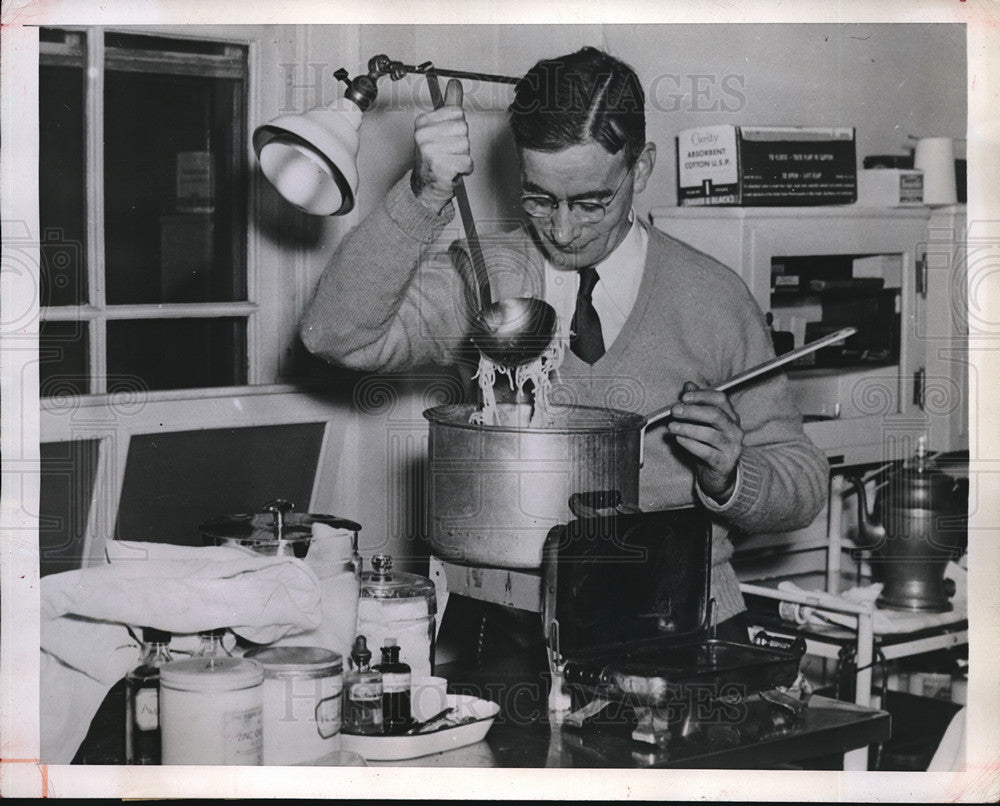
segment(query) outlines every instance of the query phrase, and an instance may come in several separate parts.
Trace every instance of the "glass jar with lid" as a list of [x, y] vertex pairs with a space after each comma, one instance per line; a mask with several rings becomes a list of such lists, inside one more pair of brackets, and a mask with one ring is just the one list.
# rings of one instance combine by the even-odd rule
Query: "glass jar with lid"
[[369, 647], [378, 650], [384, 645], [387, 638], [396, 638], [400, 649], [400, 659], [411, 667], [413, 676], [429, 676], [433, 673], [437, 607], [435, 588], [431, 580], [422, 576], [393, 570], [393, 558], [387, 554], [377, 554], [372, 557], [371, 570], [362, 573], [361, 594], [358, 610], [358, 634], [365, 636]]
[[261, 513], [232, 515], [204, 522], [200, 527], [205, 543], [220, 546], [237, 546], [267, 556], [285, 556], [300, 559], [317, 574], [320, 584], [320, 624], [314, 629], [284, 636], [274, 643], [283, 645], [316, 646], [335, 652], [343, 658], [349, 656], [356, 631], [361, 571], [361, 558], [357, 551], [360, 525], [352, 521], [328, 515], [295, 512], [293, 502], [283, 499], [276, 499], [264, 505]]

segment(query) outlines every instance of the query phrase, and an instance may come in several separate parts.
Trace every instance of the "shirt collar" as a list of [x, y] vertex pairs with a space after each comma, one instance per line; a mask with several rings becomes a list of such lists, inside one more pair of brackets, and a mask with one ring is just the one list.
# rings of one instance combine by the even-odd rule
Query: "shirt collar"
[[631, 225], [626, 235], [614, 250], [595, 266], [605, 291], [612, 300], [620, 302], [624, 307], [630, 297], [634, 299], [632, 292], [643, 272], [648, 234], [633, 209], [630, 213]]

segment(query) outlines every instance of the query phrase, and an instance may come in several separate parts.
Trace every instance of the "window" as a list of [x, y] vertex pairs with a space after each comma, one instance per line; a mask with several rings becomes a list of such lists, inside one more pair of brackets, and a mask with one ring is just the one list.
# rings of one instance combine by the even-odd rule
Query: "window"
[[40, 219], [42, 236], [40, 376], [41, 396], [112, 393], [121, 390], [159, 390], [243, 385], [252, 375], [250, 343], [258, 307], [248, 292], [247, 229], [247, 114], [248, 55], [246, 45], [110, 31], [43, 28], [40, 33], [39, 92], [39, 145]]

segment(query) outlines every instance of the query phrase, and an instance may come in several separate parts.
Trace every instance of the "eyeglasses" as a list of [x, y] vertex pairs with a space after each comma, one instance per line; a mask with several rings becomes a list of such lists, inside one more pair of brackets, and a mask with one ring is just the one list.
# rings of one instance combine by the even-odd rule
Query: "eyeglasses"
[[608, 208], [620, 191], [626, 180], [633, 173], [630, 167], [610, 197], [603, 201], [592, 199], [560, 200], [548, 194], [521, 194], [521, 206], [530, 217], [542, 219], [549, 218], [556, 212], [560, 203], [565, 201], [570, 213], [579, 221], [583, 223], [598, 223], [604, 218]]

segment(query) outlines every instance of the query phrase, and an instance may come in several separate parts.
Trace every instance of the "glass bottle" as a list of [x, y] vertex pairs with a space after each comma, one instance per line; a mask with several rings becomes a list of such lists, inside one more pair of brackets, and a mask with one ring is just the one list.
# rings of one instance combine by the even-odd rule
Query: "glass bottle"
[[372, 654], [368, 648], [365, 636], [357, 635], [351, 655], [352, 664], [345, 677], [345, 689], [346, 695], [343, 728], [344, 733], [361, 734], [381, 734], [383, 730], [383, 680], [380, 672], [369, 668]]
[[227, 632], [226, 628], [219, 628], [199, 632], [200, 645], [192, 657], [231, 657], [231, 654], [224, 645], [223, 640]]
[[160, 667], [173, 660], [169, 648], [171, 633], [151, 628], [144, 628], [142, 632], [144, 652], [139, 664], [126, 674], [126, 764], [159, 765], [161, 760], [161, 740], [159, 718], [159, 687]]
[[372, 668], [381, 673], [383, 690], [382, 702], [383, 706], [383, 727], [386, 734], [400, 733], [409, 727], [412, 721], [410, 700], [411, 670], [410, 666], [399, 660], [400, 648], [396, 638], [386, 638], [381, 650], [383, 660]]
[[433, 675], [436, 616], [436, 590], [431, 579], [415, 574], [400, 572], [393, 569], [393, 557], [380, 553], [371, 558], [371, 570], [362, 574], [361, 596], [358, 608], [357, 632], [366, 635], [372, 648], [384, 646], [386, 637], [394, 637], [400, 648], [400, 654], [411, 667], [413, 676], [421, 677]]

